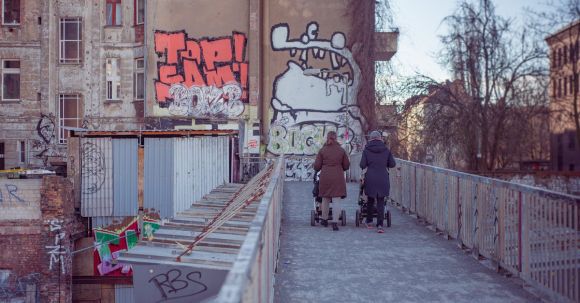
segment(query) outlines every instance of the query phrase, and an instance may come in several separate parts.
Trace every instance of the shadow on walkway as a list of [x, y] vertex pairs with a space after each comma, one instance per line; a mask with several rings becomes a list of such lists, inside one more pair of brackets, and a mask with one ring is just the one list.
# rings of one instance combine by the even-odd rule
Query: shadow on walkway
[[458, 302], [540, 302], [538, 299], [507, 278], [492, 271], [461, 251], [457, 246], [418, 224], [416, 220], [394, 208], [388, 207], [392, 214], [393, 226], [383, 234], [360, 227], [356, 228], [354, 222], [358, 184], [348, 183], [348, 197], [344, 203], [347, 214], [347, 225], [336, 232], [318, 225], [314, 227], [310, 226], [310, 211], [312, 207], [312, 182], [287, 182], [285, 186], [280, 258], [275, 284], [275, 302]]

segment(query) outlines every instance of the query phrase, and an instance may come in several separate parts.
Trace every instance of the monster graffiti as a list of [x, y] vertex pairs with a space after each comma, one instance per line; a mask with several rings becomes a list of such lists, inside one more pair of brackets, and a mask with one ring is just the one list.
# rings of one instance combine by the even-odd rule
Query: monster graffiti
[[82, 145], [81, 157], [82, 169], [82, 194], [92, 194], [99, 191], [105, 180], [106, 171], [105, 158], [102, 152], [98, 146], [91, 142], [87, 142]]
[[232, 36], [212, 39], [206, 38], [199, 40], [188, 38], [185, 31], [172, 32], [156, 31], [154, 36], [155, 42], [155, 52], [160, 58], [164, 56], [164, 60], [157, 63], [158, 73], [158, 78], [154, 80], [155, 86], [156, 100], [161, 108], [167, 108], [171, 115], [198, 117], [238, 117], [244, 111], [244, 103], [248, 98], [248, 64], [245, 60], [246, 37], [243, 33], [233, 32]]
[[[271, 103], [273, 111], [272, 124], [276, 126], [270, 129], [270, 139], [267, 149], [271, 153], [303, 154], [310, 155], [316, 153], [325, 134], [330, 130], [338, 131], [340, 141], [349, 145], [349, 152], [360, 151], [363, 118], [356, 103], [356, 97], [360, 81], [360, 70], [346, 44], [346, 36], [340, 32], [334, 32], [330, 40], [320, 39], [318, 35], [319, 25], [315, 22], [310, 22], [299, 39], [289, 39], [289, 24], [278, 24], [273, 27], [271, 33], [271, 43], [274, 51], [289, 51], [291, 57], [299, 56], [297, 61], [289, 59], [286, 70], [277, 76], [274, 82]], [[315, 65], [329, 64], [324, 60], [327, 53], [330, 63], [330, 69], [321, 68], [319, 73], [311, 75], [304, 71]], [[313, 145], [304, 140], [312, 136]], [[309, 134], [299, 134], [303, 129]], [[296, 140], [296, 136], [302, 136], [301, 140]]]

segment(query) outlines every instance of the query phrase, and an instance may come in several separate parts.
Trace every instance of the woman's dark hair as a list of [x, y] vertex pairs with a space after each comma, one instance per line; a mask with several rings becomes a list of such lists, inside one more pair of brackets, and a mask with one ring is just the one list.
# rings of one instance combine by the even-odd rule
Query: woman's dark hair
[[336, 144], [337, 142], [337, 133], [335, 131], [332, 131], [328, 132], [326, 137], [326, 141], [325, 145], [329, 145]]

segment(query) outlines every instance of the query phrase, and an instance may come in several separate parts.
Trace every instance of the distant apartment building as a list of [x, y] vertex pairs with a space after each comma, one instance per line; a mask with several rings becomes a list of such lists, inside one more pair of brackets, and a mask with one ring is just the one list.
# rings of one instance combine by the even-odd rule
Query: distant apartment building
[[580, 171], [580, 144], [577, 133], [578, 114], [574, 114], [574, 107], [580, 112], [579, 76], [580, 68], [579, 69], [580, 51], [579, 47], [580, 39], [580, 20], [567, 26], [546, 38], [550, 51], [550, 74], [551, 78], [550, 97], [550, 106], [551, 116], [550, 120], [551, 142], [551, 156], [553, 169], [560, 171]]

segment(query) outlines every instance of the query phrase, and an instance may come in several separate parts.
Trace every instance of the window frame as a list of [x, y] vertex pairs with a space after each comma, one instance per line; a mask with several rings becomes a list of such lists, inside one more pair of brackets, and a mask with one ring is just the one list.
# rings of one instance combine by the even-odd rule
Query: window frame
[[[122, 4], [122, 0], [106, 0], [105, 7], [105, 25], [108, 27], [122, 27], [123, 23]], [[110, 4], [111, 6], [111, 23], [109, 23], [108, 12], [108, 8]], [[117, 21], [117, 13], [119, 13], [118, 17], [119, 17]]]
[[[82, 50], [83, 46], [82, 39], [83, 21], [81, 17], [61, 17], [59, 20], [59, 64], [78, 64], [82, 63]], [[78, 42], [77, 53], [77, 58], [65, 58], [65, 46], [67, 42]], [[77, 24], [77, 35], [76, 39], [66, 39], [66, 24], [69, 23]], [[62, 27], [65, 26], [65, 28]]]
[[[65, 121], [77, 121], [76, 125], [79, 127], [82, 125], [82, 94], [78, 93], [61, 93], [58, 95], [57, 118], [58, 116], [58, 144], [67, 144], [67, 140], [69, 136], [67, 136], [68, 132], [64, 128], [66, 125]], [[75, 118], [63, 117], [64, 105], [65, 100], [69, 101], [74, 98], [72, 97], [76, 97], [76, 110], [77, 110]]]
[[0, 0], [2, 1], [1, 4], [2, 5], [1, 10], [2, 15], [1, 17], [2, 25], [9, 26], [19, 26], [21, 23], [21, 0], [19, 0], [19, 7], [18, 12], [19, 10], [18, 20], [17, 22], [9, 23], [5, 22], [5, 1], [7, 0]]
[[[18, 61], [20, 67], [21, 60], [19, 59], [2, 59], [1, 62], [1, 70], [2, 68], [1, 74], [0, 85], [1, 83], [0, 92], [0, 101], [3, 102], [17, 102], [21, 101], [21, 81], [20, 77], [21, 73], [21, 67], [17, 68], [5, 68], [5, 62], [8, 61]], [[5, 99], [4, 96], [4, 75], [6, 74], [18, 74], [19, 76], [19, 81], [18, 79], [19, 84], [18, 99]]]
[[[121, 58], [111, 58], [105, 58], [105, 77], [106, 101], [117, 101], [121, 100]], [[117, 62], [115, 72], [116, 70], [116, 75], [109, 75], [107, 68], [109, 64], [109, 60], [113, 60]], [[113, 89], [115, 81], [117, 85], [116, 89]], [[111, 93], [109, 96], [109, 89]], [[111, 67], [113, 64], [111, 61]], [[117, 78], [116, 82], [114, 78]], [[111, 82], [110, 87], [108, 86]]]
[[[134, 100], [141, 101], [143, 101], [145, 96], [145, 61], [143, 57], [139, 57], [141, 58], [135, 58], [134, 63], [134, 79], [133, 92], [133, 96]], [[142, 96], [143, 97], [139, 98], [137, 92], [138, 77], [139, 73], [143, 75], [143, 86]], [[143, 63], [142, 67], [138, 67], [138, 62], [142, 62]]]
[[25, 166], [28, 162], [27, 152], [28, 148], [27, 145], [28, 145], [26, 140], [17, 140], [17, 145], [18, 163], [20, 164], [24, 164]]
[[145, 8], [145, 0], [142, 0], [143, 2], [143, 12], [142, 21], [139, 21], [139, 10], [140, 12], [139, 2], [140, 0], [134, 0], [134, 21], [135, 25], [141, 25], [145, 23], [145, 13], [146, 15]]

